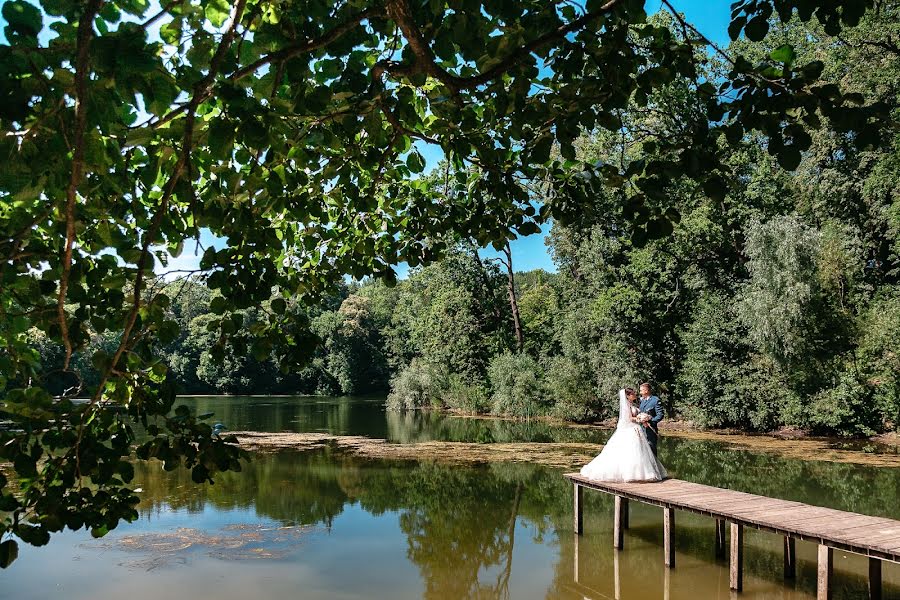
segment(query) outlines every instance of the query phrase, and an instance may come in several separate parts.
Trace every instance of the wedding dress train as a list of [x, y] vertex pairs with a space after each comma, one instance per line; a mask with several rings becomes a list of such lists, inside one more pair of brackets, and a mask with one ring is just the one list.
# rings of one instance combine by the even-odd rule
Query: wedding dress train
[[624, 390], [620, 390], [619, 395], [620, 403], [619, 420], [615, 431], [608, 441], [599, 455], [581, 469], [580, 474], [584, 477], [597, 481], [622, 482], [642, 482], [659, 481], [667, 477], [666, 470], [653, 453], [640, 425], [630, 420], [638, 413], [636, 408], [628, 402]]

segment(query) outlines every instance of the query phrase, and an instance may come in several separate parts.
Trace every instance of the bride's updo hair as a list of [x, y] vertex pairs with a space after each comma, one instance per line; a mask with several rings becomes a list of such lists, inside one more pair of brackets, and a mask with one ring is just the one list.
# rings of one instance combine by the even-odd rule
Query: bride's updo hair
[[624, 390], [626, 396], [635, 395], [636, 395], [636, 393], [634, 389], [630, 387], [625, 387]]

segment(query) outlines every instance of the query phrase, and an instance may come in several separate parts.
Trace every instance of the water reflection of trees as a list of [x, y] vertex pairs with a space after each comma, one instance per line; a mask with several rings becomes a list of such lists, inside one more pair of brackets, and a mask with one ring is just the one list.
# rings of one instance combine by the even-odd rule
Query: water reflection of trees
[[382, 414], [384, 410], [382, 402], [376, 399], [371, 401], [350, 397], [323, 397], [319, 398], [299, 397], [263, 397], [259, 398], [234, 396], [230, 397], [190, 397], [182, 399], [199, 413], [213, 412], [215, 420], [223, 422], [230, 430], [277, 431], [324, 431], [335, 434], [360, 434], [383, 438], [384, 430]]
[[386, 415], [388, 440], [404, 443], [415, 443], [435, 440], [491, 443], [498, 442], [602, 442], [606, 440], [611, 432], [603, 430], [584, 428], [576, 428], [555, 424], [542, 420], [485, 419], [454, 416], [435, 411], [388, 411]]
[[508, 597], [517, 523], [527, 523], [538, 539], [570, 520], [570, 486], [555, 471], [525, 464], [496, 464], [488, 466], [464, 467], [435, 464], [364, 460], [328, 451], [259, 456], [240, 473], [227, 473], [212, 486], [201, 487], [190, 484], [190, 473], [166, 473], [153, 464], [137, 465], [137, 477], [144, 489], [141, 510], [150, 514], [167, 507], [197, 511], [209, 506], [222, 510], [254, 508], [257, 515], [288, 524], [330, 524], [347, 504], [359, 503], [368, 513], [379, 515], [389, 511], [398, 512], [400, 530], [406, 535], [408, 557], [421, 570], [427, 598], [460, 597]]

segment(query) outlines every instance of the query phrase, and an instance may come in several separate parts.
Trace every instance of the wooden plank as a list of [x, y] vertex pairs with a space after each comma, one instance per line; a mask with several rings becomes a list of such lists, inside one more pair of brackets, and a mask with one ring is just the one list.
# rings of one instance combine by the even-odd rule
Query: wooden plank
[[868, 560], [868, 591], [870, 600], [882, 600], [882, 561], [877, 558], [870, 557]]
[[731, 522], [730, 575], [730, 590], [742, 591], [743, 567], [743, 524]]
[[622, 505], [623, 497], [616, 495], [614, 498], [614, 513], [613, 536], [613, 545], [618, 551], [624, 548], [624, 534]]
[[668, 507], [663, 509], [664, 513], [664, 563], [667, 568], [675, 568], [674, 530], [675, 518], [673, 508]]
[[787, 579], [794, 579], [796, 576], [796, 561], [795, 538], [788, 536], [784, 536], [783, 540], [784, 554], [783, 558], [784, 576]]
[[835, 516], [829, 513], [822, 513], [810, 511], [803, 511], [791, 516], [782, 516], [764, 519], [765, 522], [787, 528], [791, 528], [808, 527], [813, 526], [815, 531], [819, 532], [825, 529], [822, 525], [830, 522]]
[[705, 494], [696, 498], [689, 495], [680, 499], [690, 505], [705, 506], [718, 506], [724, 509], [731, 510], [753, 510], [758, 508], [766, 502], [766, 498], [736, 498], [730, 494], [726, 492], [717, 494]]
[[866, 540], [871, 541], [876, 538], [870, 534], [871, 526], [858, 526], [858, 524], [834, 525], [834, 521], [841, 517], [824, 517], [820, 516], [809, 519], [784, 522], [779, 519], [761, 519], [769, 523], [808, 537], [818, 537], [824, 539], [830, 539], [844, 543], [853, 543]]
[[583, 508], [583, 487], [576, 482], [574, 485], [574, 530], [577, 536], [583, 534], [583, 516], [582, 512]]
[[882, 524], [883, 520], [879, 518], [852, 518], [841, 516], [835, 518], [840, 520], [835, 524], [829, 523], [828, 528], [829, 535], [838, 535], [847, 537], [849, 539], [859, 534], [868, 535], [872, 528]]
[[831, 596], [831, 583], [833, 572], [833, 549], [828, 546], [820, 544], [818, 548], [818, 567], [817, 590], [817, 600], [830, 600]]
[[858, 528], [853, 531], [835, 531], [833, 535], [839, 535], [849, 541], [866, 541], [874, 543], [888, 543], [892, 541], [900, 540], [900, 523], [896, 523], [896, 527], [890, 528], [879, 527], [876, 525], [865, 525]]
[[765, 502], [757, 503], [756, 507], [734, 507], [731, 511], [746, 518], [756, 516], [760, 514], [765, 514], [781, 516], [782, 515], [789, 515], [805, 507], [804, 505], [787, 501], [783, 502], [776, 501], [771, 503]]

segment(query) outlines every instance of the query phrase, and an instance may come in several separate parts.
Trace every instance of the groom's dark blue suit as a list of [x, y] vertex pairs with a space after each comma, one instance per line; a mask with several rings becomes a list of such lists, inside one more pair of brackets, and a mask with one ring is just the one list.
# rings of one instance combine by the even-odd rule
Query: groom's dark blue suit
[[642, 428], [654, 455], [657, 455], [658, 429], [658, 424], [664, 417], [664, 411], [657, 396], [652, 395], [646, 398], [642, 398], [639, 407], [639, 411], [650, 415], [650, 420], [647, 426]]

